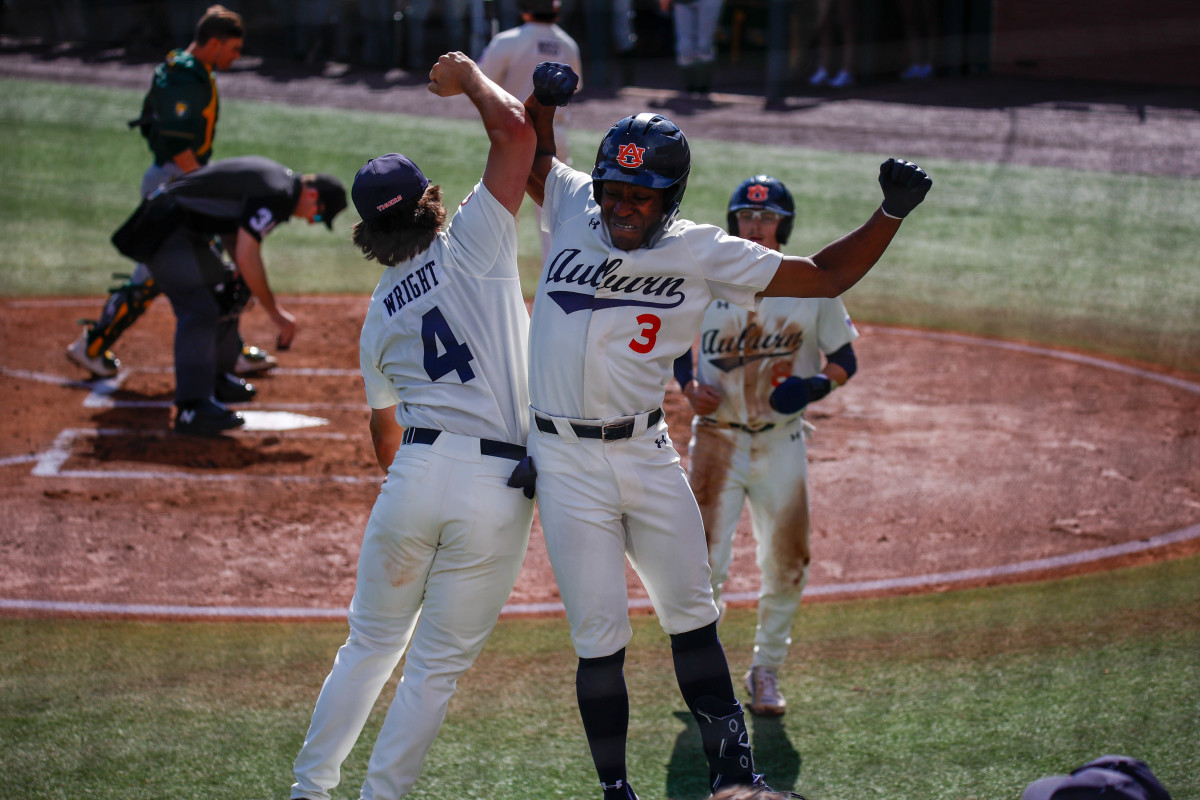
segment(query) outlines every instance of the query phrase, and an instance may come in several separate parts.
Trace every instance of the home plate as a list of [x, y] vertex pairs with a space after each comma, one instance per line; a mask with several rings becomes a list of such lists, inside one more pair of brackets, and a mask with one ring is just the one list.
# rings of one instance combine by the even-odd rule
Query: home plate
[[256, 411], [244, 410], [239, 412], [245, 421], [242, 430], [269, 431], [280, 431], [314, 427], [327, 425], [329, 421], [323, 418], [298, 414], [285, 411]]

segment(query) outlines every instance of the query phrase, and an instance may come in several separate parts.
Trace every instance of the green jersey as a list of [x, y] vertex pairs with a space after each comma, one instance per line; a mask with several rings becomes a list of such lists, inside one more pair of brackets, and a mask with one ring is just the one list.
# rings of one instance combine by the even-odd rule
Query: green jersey
[[155, 70], [150, 89], [144, 99], [141, 118], [129, 124], [139, 125], [158, 166], [172, 161], [177, 154], [191, 149], [202, 166], [211, 158], [219, 105], [216, 81], [210, 69], [187, 51], [173, 50]]

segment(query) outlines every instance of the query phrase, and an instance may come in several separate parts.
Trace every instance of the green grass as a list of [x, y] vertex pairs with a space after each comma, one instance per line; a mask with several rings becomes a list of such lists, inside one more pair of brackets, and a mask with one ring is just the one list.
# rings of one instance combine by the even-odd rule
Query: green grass
[[[880, 265], [845, 297], [851, 312], [860, 321], [909, 324], [1066, 345], [1200, 372], [1200, 263], [1194, 245], [1200, 198], [1196, 180], [936, 160], [923, 162], [936, 181], [928, 200], [907, 222]], [[135, 91], [0, 79], [0, 132], [7, 145], [0, 154], [0, 235], [7, 244], [0, 256], [0, 294], [100, 294], [109, 284], [109, 273], [131, 267], [109, 244], [108, 237], [132, 209], [148, 153], [138, 134], [124, 127], [141, 102]], [[465, 195], [481, 173], [485, 140], [478, 123], [225, 100], [216, 150], [219, 158], [257, 152], [300, 170], [332, 172], [348, 183], [364, 160], [397, 149], [413, 156], [445, 189], [450, 203]], [[797, 221], [788, 252], [808, 255], [867, 217], [880, 199], [875, 177], [881, 156], [740, 145], [736, 162], [747, 171], [768, 170], [786, 181], [797, 197]], [[369, 292], [378, 277], [376, 267], [363, 262], [346, 242], [355, 215], [351, 209], [338, 220], [335, 234], [296, 222], [271, 237], [265, 251], [271, 282], [281, 292]], [[694, 160], [683, 213], [694, 220], [723, 225], [725, 203], [738, 175], [730, 177], [729, 144], [693, 139]], [[530, 294], [540, 270], [538, 236], [528, 202], [520, 220], [521, 270]], [[573, 153], [592, 153], [600, 131], [571, 131]]]
[[[777, 786], [795, 786], [812, 800], [1016, 798], [1027, 783], [1111, 751], [1143, 757], [1177, 798], [1200, 796], [1196, 743], [1200, 734], [1200, 557], [1057, 581], [894, 599], [804, 605], [782, 685], [792, 709], [781, 721], [751, 721], [758, 762]], [[0, 758], [7, 767], [2, 798], [282, 798], [323, 677], [345, 635], [345, 623], [302, 625], [9, 620], [0, 621]], [[574, 700], [572, 658], [562, 619], [503, 619], [475, 667], [465, 675], [415, 791], [414, 800], [597, 796]], [[704, 798], [698, 736], [675, 689], [667, 641], [653, 617], [637, 616], [626, 672], [631, 693], [630, 764], [643, 798]], [[394, 684], [389, 685], [344, 768], [339, 797], [354, 796]], [[752, 645], [753, 611], [733, 609], [721, 629], [735, 676], [745, 670]]]

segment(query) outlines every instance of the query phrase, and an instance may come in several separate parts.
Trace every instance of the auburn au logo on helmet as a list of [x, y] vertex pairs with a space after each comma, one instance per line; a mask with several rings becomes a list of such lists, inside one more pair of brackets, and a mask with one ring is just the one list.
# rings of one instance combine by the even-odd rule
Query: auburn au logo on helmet
[[643, 158], [646, 148], [637, 146], [633, 143], [629, 143], [624, 145], [619, 146], [617, 160], [618, 164], [625, 167], [633, 168], [640, 167], [643, 163]]
[[760, 184], [755, 184], [747, 187], [747, 197], [750, 202], [765, 202], [769, 196], [769, 188]]

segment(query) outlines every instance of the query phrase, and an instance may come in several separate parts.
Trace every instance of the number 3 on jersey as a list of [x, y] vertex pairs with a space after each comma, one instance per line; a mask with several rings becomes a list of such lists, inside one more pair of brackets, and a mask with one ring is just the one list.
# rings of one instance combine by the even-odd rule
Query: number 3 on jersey
[[[423, 315], [421, 333], [424, 350], [423, 365], [431, 381], [436, 381], [451, 372], [456, 372], [460, 382], [465, 383], [476, 377], [469, 363], [475, 359], [467, 344], [459, 342], [439, 308], [435, 306]], [[439, 343], [443, 351], [439, 355]]]
[[642, 354], [648, 354], [655, 346], [657, 333], [661, 327], [662, 322], [658, 316], [651, 314], [642, 314], [636, 317], [636, 321], [641, 327], [639, 334], [629, 342], [629, 347], [636, 352]]

